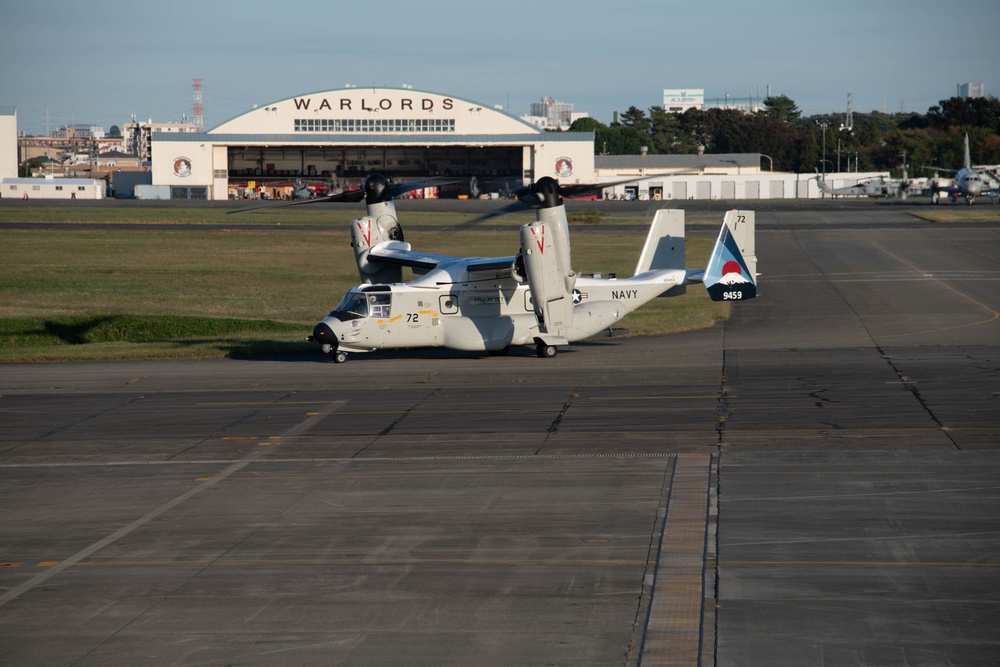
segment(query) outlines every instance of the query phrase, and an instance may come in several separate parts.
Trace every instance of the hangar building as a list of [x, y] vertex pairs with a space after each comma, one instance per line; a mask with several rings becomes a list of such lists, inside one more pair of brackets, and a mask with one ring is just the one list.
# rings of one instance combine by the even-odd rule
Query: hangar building
[[505, 112], [464, 99], [405, 88], [363, 88], [351, 87], [302, 95], [259, 106], [204, 133], [154, 133], [152, 161], [153, 184], [170, 187], [173, 198], [227, 199], [246, 188], [251, 189], [308, 179], [338, 189], [356, 187], [372, 172], [405, 179], [442, 175], [476, 176], [480, 180], [503, 179], [519, 185], [549, 175], [565, 183], [587, 183], [594, 177], [594, 134], [574, 132], [547, 133]]

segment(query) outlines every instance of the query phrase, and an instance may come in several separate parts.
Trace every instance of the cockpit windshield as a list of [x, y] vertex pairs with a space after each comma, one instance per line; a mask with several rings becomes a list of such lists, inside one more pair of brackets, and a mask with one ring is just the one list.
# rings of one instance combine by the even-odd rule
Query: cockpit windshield
[[368, 317], [385, 318], [389, 317], [391, 308], [391, 294], [387, 292], [361, 292], [349, 291], [330, 315], [344, 321]]
[[341, 301], [330, 314], [331, 317], [336, 317], [343, 321], [361, 318], [368, 317], [369, 313], [367, 295], [362, 293], [348, 291]]

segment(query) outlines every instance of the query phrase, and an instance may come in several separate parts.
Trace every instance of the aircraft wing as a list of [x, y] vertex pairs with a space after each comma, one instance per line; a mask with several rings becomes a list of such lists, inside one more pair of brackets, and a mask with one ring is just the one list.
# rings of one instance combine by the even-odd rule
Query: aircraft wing
[[513, 254], [512, 256], [492, 258], [471, 258], [466, 268], [468, 272], [483, 271], [493, 271], [506, 269], [510, 269], [517, 256]]
[[383, 263], [412, 268], [419, 271], [428, 271], [445, 264], [449, 264], [458, 261], [467, 261], [466, 268], [469, 271], [492, 271], [510, 268], [517, 256], [511, 256], [492, 258], [484, 258], [474, 257], [466, 258], [413, 251], [409, 243], [394, 241], [386, 241], [371, 248], [368, 257]]
[[386, 241], [371, 248], [367, 257], [388, 264], [410, 267], [415, 269], [430, 270], [442, 264], [454, 262], [458, 257], [412, 251], [409, 243], [397, 241]]

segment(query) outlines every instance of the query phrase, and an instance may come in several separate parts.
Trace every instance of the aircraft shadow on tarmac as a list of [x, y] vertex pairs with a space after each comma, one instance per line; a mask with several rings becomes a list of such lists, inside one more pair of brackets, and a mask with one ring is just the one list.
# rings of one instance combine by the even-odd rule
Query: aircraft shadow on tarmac
[[[315, 345], [274, 341], [248, 341], [233, 344], [227, 353], [227, 357], [244, 361], [258, 361], [298, 363], [332, 363], [330, 355], [316, 352]], [[351, 362], [358, 363], [380, 360], [410, 360], [489, 359], [492, 355], [482, 352], [470, 352], [441, 348], [417, 348], [397, 350], [387, 349], [351, 355]], [[578, 349], [589, 348], [598, 348], [618, 344], [606, 339], [594, 339], [575, 343], [571, 346], [560, 349], [560, 354], [571, 354]], [[534, 347], [529, 346], [513, 346], [506, 355], [495, 355], [501, 357], [537, 357]]]

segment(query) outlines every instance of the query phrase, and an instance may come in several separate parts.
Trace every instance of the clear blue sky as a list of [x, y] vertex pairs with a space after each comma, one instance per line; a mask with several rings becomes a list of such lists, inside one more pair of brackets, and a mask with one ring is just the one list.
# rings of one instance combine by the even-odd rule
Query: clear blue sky
[[846, 111], [847, 92], [852, 92], [856, 112], [886, 109], [922, 112], [955, 93], [959, 82], [984, 82], [989, 95], [1000, 96], [1000, 1], [967, 0], [950, 16], [947, 3], [924, 0], [834, 0], [830, 2], [717, 0], [665, 0], [530, 2], [450, 2], [434, 0], [364, 2], [224, 0], [172, 3], [115, 0], [0, 0], [0, 63], [0, 104], [17, 106], [19, 130], [44, 134], [47, 114], [51, 128], [74, 123], [122, 126], [132, 115], [164, 123], [192, 115], [192, 78], [201, 77], [207, 129], [261, 104], [352, 84], [397, 87], [404, 84], [485, 104], [499, 104], [515, 115], [527, 114], [530, 103], [546, 96], [574, 104], [576, 109], [608, 124], [614, 111], [662, 105], [663, 88], [704, 88], [707, 99], [770, 92], [790, 96], [805, 114]]

